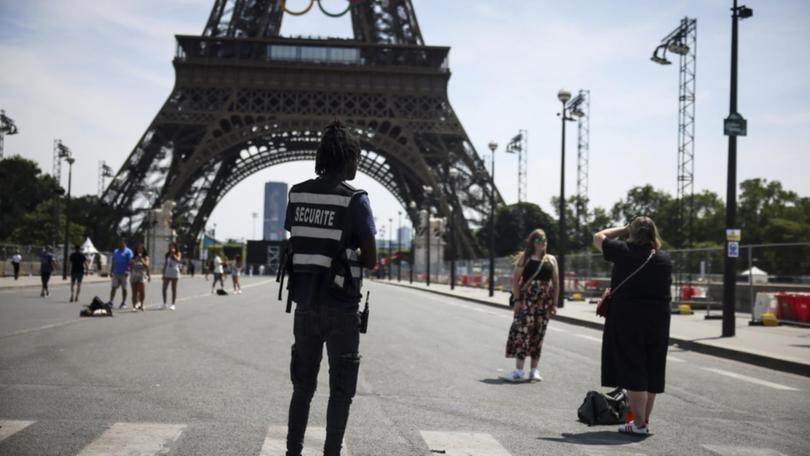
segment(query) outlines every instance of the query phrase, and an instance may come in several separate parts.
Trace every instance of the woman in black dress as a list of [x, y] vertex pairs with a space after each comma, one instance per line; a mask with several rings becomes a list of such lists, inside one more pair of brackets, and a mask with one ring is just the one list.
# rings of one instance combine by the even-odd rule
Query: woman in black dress
[[[615, 292], [608, 308], [603, 334], [602, 353], [602, 386], [619, 386], [628, 391], [633, 420], [620, 428], [620, 432], [649, 434], [649, 421], [656, 395], [664, 392], [667, 351], [669, 338], [672, 264], [668, 254], [659, 250], [661, 242], [656, 225], [652, 219], [642, 216], [634, 219], [628, 226], [605, 229], [594, 235], [593, 242], [607, 261], [612, 262], [611, 289]], [[627, 242], [616, 238], [627, 237]], [[621, 287], [616, 288], [629, 277]]]
[[525, 249], [515, 257], [512, 281], [512, 291], [515, 298], [514, 311], [514, 319], [510, 329], [506, 346], [506, 358], [516, 358], [516, 368], [502, 379], [514, 382], [523, 380], [524, 372], [525, 357], [531, 357], [531, 369], [528, 376], [530, 382], [542, 381], [538, 368], [542, 345], [549, 319], [555, 315], [559, 291], [559, 280], [556, 258], [547, 253], [547, 241], [543, 229], [536, 229], [529, 235]]

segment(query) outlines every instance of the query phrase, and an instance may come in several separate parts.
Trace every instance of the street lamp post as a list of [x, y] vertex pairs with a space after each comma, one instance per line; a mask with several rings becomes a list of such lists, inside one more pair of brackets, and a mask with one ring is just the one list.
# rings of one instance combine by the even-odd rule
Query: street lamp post
[[401, 237], [402, 227], [401, 218], [402, 212], [398, 210], [398, 219], [397, 242], [397, 261], [398, 265], [397, 272], [397, 281], [400, 282], [401, 280], [401, 250], [402, 252], [401, 245], [402, 241]]
[[392, 250], [393, 237], [391, 231], [393, 231], [393, 222], [392, 218], [389, 218], [389, 225], [390, 229], [388, 233], [388, 281], [392, 280], [392, 270], [393, 266], [392, 263], [393, 259]]
[[747, 122], [737, 111], [737, 77], [738, 55], [738, 20], [749, 18], [753, 15], [753, 11], [744, 5], [738, 7], [737, 0], [733, 0], [732, 13], [731, 66], [730, 73], [730, 103], [729, 116], [724, 123], [724, 134], [728, 136], [728, 167], [726, 209], [726, 248], [723, 283], [724, 287], [723, 300], [722, 337], [733, 337], [735, 333], [735, 316], [736, 286], [735, 269], [736, 259], [739, 253], [739, 235], [734, 232], [736, 228], [736, 200], [737, 136], [745, 136], [747, 132]]
[[565, 158], [566, 122], [571, 121], [576, 119], [568, 117], [566, 104], [571, 98], [571, 93], [565, 89], [561, 89], [558, 93], [558, 98], [562, 104], [561, 119], [562, 130], [561, 141], [561, 162], [560, 185], [559, 208], [559, 218], [558, 237], [559, 235], [558, 258], [559, 296], [558, 308], [564, 307], [565, 279], [565, 254], [566, 246], [565, 193]]
[[63, 280], [67, 279], [68, 248], [69, 240], [70, 212], [69, 208], [71, 197], [72, 175], [72, 165], [75, 160], [70, 155], [65, 159], [69, 165], [68, 184], [68, 189], [66, 197], [65, 210], [66, 215], [65, 218], [65, 226], [64, 247], [63, 251], [64, 255], [63, 260]]
[[490, 298], [494, 295], [495, 265], [495, 180], [495, 152], [498, 146], [496, 142], [492, 141], [487, 145], [491, 151], [491, 177], [490, 200], [490, 222], [489, 245], [489, 285], [488, 289]]

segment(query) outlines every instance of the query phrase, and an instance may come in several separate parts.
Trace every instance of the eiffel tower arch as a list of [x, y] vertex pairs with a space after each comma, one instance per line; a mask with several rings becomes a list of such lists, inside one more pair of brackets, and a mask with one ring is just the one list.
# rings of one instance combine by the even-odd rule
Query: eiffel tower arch
[[[322, 128], [337, 117], [359, 136], [362, 150], [359, 170], [389, 189], [418, 227], [418, 209], [427, 207], [450, 220], [459, 258], [481, 255], [481, 249], [470, 230], [487, 214], [491, 179], [452, 108], [447, 97], [449, 47], [425, 46], [410, 0], [353, 0], [349, 2], [354, 39], [287, 38], [279, 34], [284, 13], [284, 0], [216, 0], [201, 36], [178, 35], [174, 62], [176, 81], [172, 92], [102, 196], [104, 201], [117, 209], [117, 230], [135, 232], [145, 229], [146, 211], [167, 201], [174, 201], [174, 226], [185, 240], [195, 239], [204, 228], [209, 215], [229, 190], [253, 173], [281, 163], [314, 159]], [[503, 201], [495, 188], [497, 201]]]

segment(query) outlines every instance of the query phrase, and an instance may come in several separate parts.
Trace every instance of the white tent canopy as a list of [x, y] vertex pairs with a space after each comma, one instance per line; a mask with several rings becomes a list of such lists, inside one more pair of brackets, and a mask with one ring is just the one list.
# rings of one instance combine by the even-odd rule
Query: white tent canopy
[[95, 254], [100, 253], [96, 248], [89, 237], [88, 237], [82, 245], [80, 249], [81, 252], [85, 254]]
[[741, 276], [750, 277], [750, 281], [756, 283], [767, 283], [768, 279], [768, 273], [754, 266], [754, 267], [741, 273]]

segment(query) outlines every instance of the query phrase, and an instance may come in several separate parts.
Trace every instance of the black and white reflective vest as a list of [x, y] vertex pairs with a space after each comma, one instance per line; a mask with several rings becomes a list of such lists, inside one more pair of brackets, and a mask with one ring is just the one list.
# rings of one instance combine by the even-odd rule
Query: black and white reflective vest
[[349, 238], [352, 232], [349, 206], [354, 198], [367, 193], [352, 187], [346, 183], [317, 178], [293, 186], [289, 194], [289, 203], [292, 219], [290, 223], [291, 236], [290, 240], [292, 273], [325, 273], [330, 293], [344, 299], [357, 299], [361, 298], [362, 271], [356, 251], [348, 246]]

